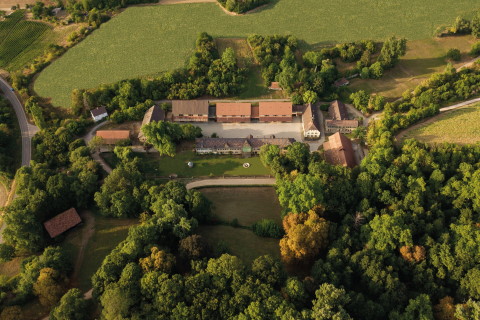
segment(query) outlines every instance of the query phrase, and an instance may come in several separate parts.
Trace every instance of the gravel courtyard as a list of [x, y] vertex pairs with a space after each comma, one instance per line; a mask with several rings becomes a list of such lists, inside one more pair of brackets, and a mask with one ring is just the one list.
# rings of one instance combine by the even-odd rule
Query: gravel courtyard
[[246, 137], [250, 135], [257, 138], [269, 137], [272, 135], [279, 138], [293, 138], [297, 141], [309, 143], [311, 151], [317, 150], [324, 140], [324, 135], [323, 131], [321, 139], [313, 142], [303, 141], [301, 117], [297, 118], [294, 118], [294, 122], [290, 123], [220, 123], [216, 122], [200, 123], [195, 123], [195, 125], [201, 128], [204, 135], [208, 137], [215, 133], [221, 138], [237, 138]]

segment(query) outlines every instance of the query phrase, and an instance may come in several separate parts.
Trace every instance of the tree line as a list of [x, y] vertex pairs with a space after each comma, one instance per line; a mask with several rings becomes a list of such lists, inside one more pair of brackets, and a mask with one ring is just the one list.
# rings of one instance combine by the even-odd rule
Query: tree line
[[16, 142], [17, 140], [15, 127], [16, 129], [15, 122], [17, 121], [13, 109], [10, 105], [8, 101], [4, 98], [0, 96], [0, 179], [3, 175], [7, 178], [11, 178], [14, 174], [15, 168], [18, 165], [14, 162], [18, 159], [14, 159], [14, 148], [18, 147]]
[[269, 0], [217, 0], [219, 4], [227, 10], [231, 12], [240, 13], [244, 13], [255, 8], [268, 3], [271, 1]]

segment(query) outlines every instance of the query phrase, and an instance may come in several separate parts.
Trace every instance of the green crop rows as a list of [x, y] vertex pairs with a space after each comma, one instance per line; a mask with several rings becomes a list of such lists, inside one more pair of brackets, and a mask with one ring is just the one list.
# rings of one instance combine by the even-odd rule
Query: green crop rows
[[7, 18], [4, 22], [0, 22], [0, 68], [11, 69], [10, 66], [17, 65], [28, 62], [29, 61], [19, 61], [16, 59], [24, 53], [30, 51], [36, 51], [39, 55], [45, 49], [46, 45], [42, 40], [44, 37], [51, 29], [48, 25], [42, 23], [31, 21], [27, 21], [23, 20], [23, 11], [18, 11], [11, 15], [13, 16]]

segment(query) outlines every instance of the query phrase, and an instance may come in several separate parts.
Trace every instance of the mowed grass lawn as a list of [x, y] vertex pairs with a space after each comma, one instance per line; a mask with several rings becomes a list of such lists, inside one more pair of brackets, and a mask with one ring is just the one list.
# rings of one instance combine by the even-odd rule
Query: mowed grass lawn
[[43, 53], [46, 48], [53, 33], [52, 28], [46, 24], [38, 22], [24, 20], [24, 10], [15, 12], [0, 23], [0, 68], [8, 70], [15, 70], [22, 67], [35, 57]]
[[216, 37], [227, 37], [234, 38], [245, 37], [252, 33], [265, 34], [291, 34], [307, 42], [309, 46], [319, 46], [331, 43], [365, 39], [382, 40], [392, 35], [403, 36], [409, 39], [429, 39], [437, 26], [451, 23], [456, 16], [470, 14], [480, 6], [477, 0], [460, 0], [453, 2], [449, 0], [424, 1], [414, 0], [393, 1], [387, 0], [364, 1], [352, 0], [339, 1], [335, 0], [274, 0], [270, 5], [256, 13], [240, 16], [226, 15], [215, 3], [164, 5], [132, 7], [106, 23], [42, 72], [35, 84], [35, 92], [44, 97], [51, 97], [54, 104], [69, 108], [71, 91], [76, 88], [91, 88], [103, 83], [110, 83], [124, 79], [153, 74], [183, 66], [194, 49], [195, 40], [198, 32], [205, 31]]
[[480, 103], [478, 105], [459, 109], [451, 111], [434, 118], [434, 121], [418, 128], [413, 129], [406, 134], [403, 138], [414, 138], [420, 141], [428, 143], [441, 143], [445, 142], [461, 144], [471, 144], [480, 142]]
[[[179, 151], [174, 158], [164, 156], [160, 157], [157, 153], [135, 153], [135, 155], [141, 159], [143, 170], [147, 175], [154, 177], [165, 177], [171, 174], [176, 174], [180, 177], [224, 176], [245, 176], [266, 175], [270, 175], [270, 170], [263, 166], [259, 157], [243, 158], [239, 156], [221, 155], [197, 155], [192, 151]], [[114, 168], [118, 161], [113, 153], [103, 153], [102, 157]], [[194, 164], [194, 168], [189, 168], [187, 164], [191, 160]], [[251, 163], [249, 168], [243, 168], [245, 162]]]

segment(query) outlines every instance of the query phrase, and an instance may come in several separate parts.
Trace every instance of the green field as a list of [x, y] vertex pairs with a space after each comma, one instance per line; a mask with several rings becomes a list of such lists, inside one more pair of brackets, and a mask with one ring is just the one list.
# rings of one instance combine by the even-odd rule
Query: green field
[[217, 187], [213, 188], [205, 188], [198, 190], [209, 199], [214, 204], [214, 214], [220, 219], [226, 222], [230, 222], [236, 218], [241, 226], [249, 226], [262, 219], [270, 219], [275, 221], [278, 225], [282, 225], [281, 216], [281, 208], [276, 194], [274, 188], [270, 187]]
[[424, 124], [421, 124], [413, 128], [404, 135], [401, 139], [414, 138], [425, 143], [441, 143], [445, 142], [461, 144], [471, 144], [480, 142], [480, 103], [478, 105], [459, 109], [445, 113], [432, 119]]
[[22, 67], [37, 56], [43, 53], [46, 48], [53, 33], [52, 28], [46, 24], [32, 21], [23, 20], [24, 10], [15, 12], [0, 23], [0, 68], [5, 69], [10, 71], [18, 69]]
[[275, 0], [270, 5], [256, 13], [240, 16], [227, 16], [215, 3], [146, 6], [142, 7], [131, 7], [101, 27], [41, 73], [35, 84], [36, 93], [44, 97], [51, 97], [54, 105], [70, 106], [70, 93], [75, 88], [90, 88], [102, 84], [143, 75], [149, 75], [183, 66], [193, 50], [196, 36], [200, 31], [206, 31], [216, 37], [245, 37], [251, 33], [268, 34], [292, 34], [305, 41], [311, 46], [316, 46], [352, 40], [369, 39], [381, 40], [392, 35], [403, 36], [409, 39], [421, 39], [430, 38], [437, 26], [451, 23], [456, 16], [471, 13], [479, 6], [478, 0], [460, 0], [453, 2], [449, 0], [428, 1], [410, 0], [399, 1], [381, 0], [368, 1], [348, 0], [341, 1], [333, 0]]
[[230, 226], [219, 225], [217, 226], [202, 226], [198, 228], [198, 233], [207, 239], [207, 242], [214, 247], [220, 242], [225, 243], [231, 254], [237, 256], [247, 263], [249, 263], [259, 256], [268, 254], [276, 258], [280, 258], [279, 245], [279, 239], [265, 238], [257, 236], [249, 230], [238, 228], [234, 228]]
[[[72, 280], [72, 284], [87, 292], [91, 287], [91, 277], [100, 266], [105, 257], [122, 241], [127, 237], [130, 226], [138, 223], [138, 219], [112, 219], [96, 216], [95, 219], [94, 230], [91, 236], [88, 240], [81, 263], [78, 270], [73, 274], [77, 276]], [[82, 225], [68, 232], [65, 240], [61, 245], [66, 251], [71, 259], [71, 263], [75, 266], [82, 242], [82, 237], [85, 237], [84, 230], [85, 225]]]
[[[264, 219], [271, 219], [281, 225], [281, 209], [275, 191], [272, 187], [234, 187], [228, 188], [220, 187], [201, 189], [200, 190], [213, 204], [213, 214], [225, 222], [230, 222], [236, 218], [241, 226], [250, 226], [257, 221]], [[228, 248], [230, 253], [239, 257], [246, 262], [249, 263], [259, 256], [269, 254], [274, 257], [279, 258], [279, 239], [263, 238], [256, 235], [250, 230], [223, 225], [217, 225], [213, 226], [200, 226], [198, 233], [205, 237], [209, 243], [214, 248], [219, 242], [223, 242]]]
[[[176, 174], [180, 177], [222, 176], [241, 176], [270, 175], [269, 169], [265, 168], [261, 162], [259, 157], [254, 157], [246, 159], [238, 156], [218, 155], [219, 156], [204, 155], [200, 156], [191, 151], [182, 151], [177, 153], [175, 157], [161, 157], [156, 153], [147, 154], [139, 153], [134, 154], [142, 160], [143, 171], [148, 175], [154, 177], [167, 177], [171, 174]], [[117, 160], [113, 153], [103, 153], [102, 157], [114, 168], [118, 160]], [[194, 168], [189, 168], [187, 164], [190, 161], [194, 162]], [[246, 162], [250, 163], [250, 168], [244, 168], [242, 164]]]

